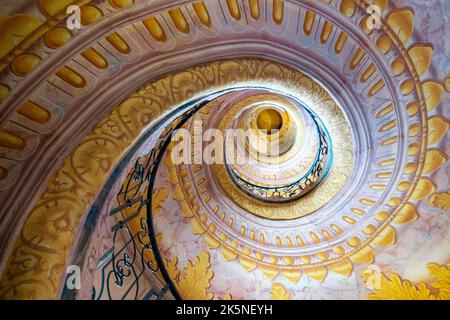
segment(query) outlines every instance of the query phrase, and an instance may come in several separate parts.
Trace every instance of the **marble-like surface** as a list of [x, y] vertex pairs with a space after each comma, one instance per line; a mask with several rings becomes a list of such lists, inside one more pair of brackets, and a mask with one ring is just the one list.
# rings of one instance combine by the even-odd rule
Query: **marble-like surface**
[[[231, 294], [234, 299], [269, 299], [273, 283], [282, 283], [293, 299], [365, 299], [369, 290], [362, 280], [361, 273], [369, 267], [387, 274], [394, 272], [403, 278], [413, 282], [430, 281], [430, 274], [427, 268], [427, 263], [447, 264], [450, 260], [450, 227], [449, 212], [431, 206], [427, 199], [415, 203], [419, 216], [416, 221], [402, 226], [396, 226], [397, 240], [393, 246], [385, 247], [375, 247], [377, 254], [373, 265], [354, 264], [354, 272], [348, 277], [330, 273], [322, 284], [304, 275], [296, 285], [280, 277], [272, 281], [268, 280], [258, 269], [247, 273], [237, 261], [226, 262], [219, 250], [209, 250], [200, 235], [193, 235], [189, 219], [180, 217], [180, 209], [176, 201], [167, 201], [164, 205], [164, 212], [156, 216], [156, 229], [163, 234], [161, 245], [163, 254], [167, 257], [177, 256], [181, 267], [188, 260], [193, 260], [202, 251], [210, 251], [212, 268], [214, 273], [209, 290], [213, 293], [216, 300], [226, 294]], [[416, 42], [432, 43], [433, 48], [433, 58], [431, 67], [425, 77], [439, 79], [443, 82], [450, 76], [450, 44], [448, 40], [450, 32], [450, 1], [434, 0], [427, 1], [417, 0], [398, 1], [394, 4], [399, 7], [409, 7], [414, 9], [416, 30], [420, 30], [420, 34], [414, 34]], [[437, 187], [436, 192], [446, 192], [450, 184], [450, 168], [448, 162], [431, 176]], [[447, 91], [437, 112], [448, 118], [450, 115], [450, 96]], [[173, 192], [173, 187], [166, 181], [168, 168], [162, 168], [158, 174], [161, 185]], [[450, 141], [446, 136], [437, 147], [449, 154]]]

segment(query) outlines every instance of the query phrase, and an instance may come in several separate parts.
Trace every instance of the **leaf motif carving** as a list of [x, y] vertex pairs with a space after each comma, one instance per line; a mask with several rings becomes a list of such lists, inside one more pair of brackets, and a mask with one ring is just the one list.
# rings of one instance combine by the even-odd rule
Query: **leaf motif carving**
[[372, 291], [368, 296], [369, 299], [376, 300], [446, 300], [450, 299], [450, 264], [441, 266], [441, 265], [430, 263], [428, 265], [428, 269], [433, 280], [431, 283], [431, 288], [438, 290], [437, 294], [433, 293], [431, 289], [423, 282], [416, 285], [407, 280], [402, 279], [399, 275], [395, 274], [385, 275], [372, 269], [368, 269], [364, 271], [362, 276], [364, 281]]
[[279, 283], [275, 283], [272, 285], [272, 289], [270, 295], [272, 300], [291, 300], [291, 293], [287, 291], [283, 284]]
[[166, 259], [166, 268], [171, 278], [176, 285], [181, 297], [185, 300], [210, 300], [213, 298], [213, 294], [209, 292], [210, 282], [214, 275], [213, 271], [211, 271], [210, 255], [207, 251], [203, 251], [195, 258], [193, 263], [190, 259], [187, 263], [186, 267], [181, 271], [178, 268], [178, 261], [177, 256], [170, 260]]
[[162, 206], [167, 199], [168, 197], [168, 189], [163, 187], [156, 189], [153, 192], [152, 207], [152, 211], [153, 215], [155, 215], [159, 214], [162, 210]]
[[430, 201], [431, 205], [438, 208], [445, 210], [450, 210], [450, 190], [446, 191], [448, 192], [438, 193], [436, 193], [431, 196]]

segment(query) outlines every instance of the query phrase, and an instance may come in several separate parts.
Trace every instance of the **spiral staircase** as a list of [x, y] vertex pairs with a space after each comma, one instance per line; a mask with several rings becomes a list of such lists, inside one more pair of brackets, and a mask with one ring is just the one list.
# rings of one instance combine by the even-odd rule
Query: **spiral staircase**
[[[450, 299], [449, 209], [450, 203], [448, 153], [450, 71], [448, 40], [448, 5], [445, 1], [423, 2], [383, 0], [208, 0], [198, 1], [176, 0], [21, 0], [2, 5], [0, 20], [0, 213], [0, 298], [5, 299], [225, 299]], [[73, 5], [80, 10], [81, 30], [69, 30], [67, 7]], [[69, 287], [74, 276], [66, 270], [72, 265], [80, 268], [80, 288]], [[269, 147], [277, 140], [276, 153]]]

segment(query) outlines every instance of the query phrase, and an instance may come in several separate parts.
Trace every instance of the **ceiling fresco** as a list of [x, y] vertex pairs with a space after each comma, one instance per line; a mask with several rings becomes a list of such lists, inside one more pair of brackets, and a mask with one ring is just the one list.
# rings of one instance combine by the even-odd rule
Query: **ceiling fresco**
[[[449, 1], [339, 0], [214, 0], [194, 1], [94, 0], [0, 1], [0, 200], [0, 297], [6, 299], [150, 299], [253, 300], [364, 299], [450, 299], [449, 216], [450, 205], [448, 145], [450, 75], [448, 34], [450, 5]], [[81, 268], [81, 290], [68, 288], [67, 266]], [[80, 30], [71, 30], [67, 22], [75, 16], [65, 10], [71, 5], [79, 9]]]

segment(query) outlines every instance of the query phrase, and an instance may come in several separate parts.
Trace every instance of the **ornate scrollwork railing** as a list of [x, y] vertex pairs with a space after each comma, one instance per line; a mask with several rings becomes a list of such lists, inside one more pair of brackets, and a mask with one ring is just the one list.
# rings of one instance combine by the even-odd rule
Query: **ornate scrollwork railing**
[[[92, 299], [98, 300], [105, 299], [163, 299], [170, 298], [181, 299], [164, 266], [158, 247], [157, 240], [153, 225], [152, 214], [152, 192], [158, 166], [175, 130], [179, 128], [197, 111], [209, 101], [203, 101], [192, 108], [174, 120], [165, 128], [149, 154], [137, 159], [133, 170], [123, 185], [117, 196], [119, 205], [109, 211], [110, 216], [118, 220], [111, 230], [113, 234], [112, 239], [113, 245], [100, 260], [97, 269], [101, 274], [100, 283], [94, 285], [92, 292]], [[145, 283], [142, 279], [146, 279]]]

